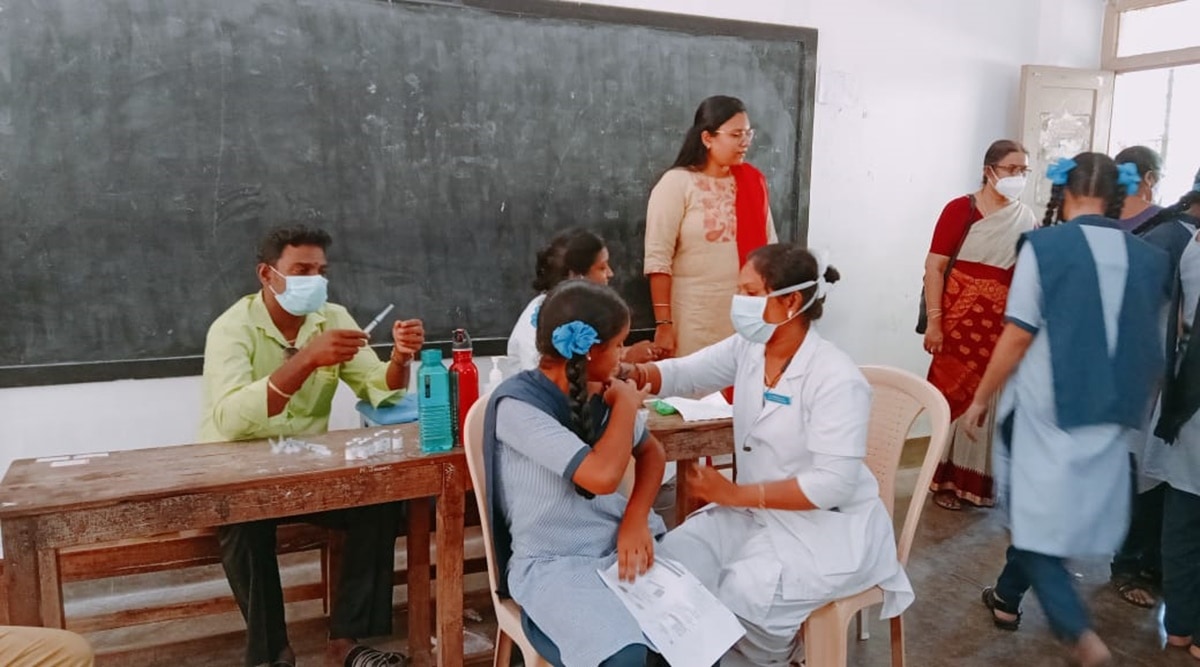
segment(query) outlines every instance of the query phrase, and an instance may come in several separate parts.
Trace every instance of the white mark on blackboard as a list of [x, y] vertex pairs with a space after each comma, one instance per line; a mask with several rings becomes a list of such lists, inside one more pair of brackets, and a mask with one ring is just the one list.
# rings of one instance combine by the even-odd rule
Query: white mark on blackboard
[[420, 91], [420, 81], [419, 77], [415, 74], [410, 73], [404, 77], [404, 81], [416, 91]]
[[226, 115], [227, 92], [226, 85], [226, 68], [223, 49], [218, 49], [219, 56], [220, 84], [221, 94], [219, 124], [219, 134], [215, 170], [215, 176], [213, 190], [213, 213], [211, 234], [214, 240], [217, 236], [217, 229], [219, 221], [220, 201], [220, 191], [222, 172], [223, 154], [225, 149]]
[[500, 211], [503, 212], [505, 211], [506, 207], [506, 201], [502, 201], [501, 205], [500, 206]]
[[605, 219], [610, 220], [617, 220], [620, 216], [619, 211], [615, 210], [609, 210], [604, 213]]
[[372, 82], [368, 85], [367, 89], [368, 93], [372, 95], [376, 94], [377, 90], [377, 88], [376, 84]]

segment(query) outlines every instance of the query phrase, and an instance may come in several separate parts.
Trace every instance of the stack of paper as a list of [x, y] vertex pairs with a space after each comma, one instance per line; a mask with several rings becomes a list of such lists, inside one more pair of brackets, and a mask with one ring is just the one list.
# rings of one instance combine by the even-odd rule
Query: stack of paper
[[726, 419], [733, 418], [733, 408], [720, 393], [715, 393], [698, 400], [676, 397], [663, 398], [661, 400], [675, 408], [686, 422]]

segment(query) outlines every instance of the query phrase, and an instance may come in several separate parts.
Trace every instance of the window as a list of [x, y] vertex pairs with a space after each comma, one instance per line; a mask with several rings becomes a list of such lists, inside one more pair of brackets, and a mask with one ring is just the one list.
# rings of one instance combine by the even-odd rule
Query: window
[[1182, 49], [1200, 45], [1200, 37], [1195, 26], [1200, 25], [1200, 0], [1184, 0], [1174, 3], [1124, 11], [1120, 13], [1117, 40], [1117, 57], [1125, 57], [1143, 54]]
[[1128, 146], [1143, 145], [1155, 149], [1162, 157], [1164, 178], [1158, 190], [1159, 204], [1170, 205], [1192, 187], [1193, 179], [1200, 164], [1200, 125], [1194, 121], [1200, 116], [1200, 64], [1119, 74], [1116, 78], [1109, 154], [1115, 154]]

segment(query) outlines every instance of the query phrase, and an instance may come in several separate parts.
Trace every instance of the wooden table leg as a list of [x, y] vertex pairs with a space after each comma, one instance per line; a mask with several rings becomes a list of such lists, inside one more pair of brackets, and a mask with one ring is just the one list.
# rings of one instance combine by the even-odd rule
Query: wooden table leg
[[430, 523], [430, 501], [427, 497], [408, 500], [408, 527], [406, 540], [407, 556], [407, 596], [409, 623], [408, 637], [411, 656], [417, 665], [431, 665], [431, 647], [432, 627], [431, 620]]
[[695, 459], [681, 459], [676, 462], [676, 501], [675, 505], [676, 521], [675, 526], [682, 525], [687, 516], [695, 509], [696, 502], [690, 492], [688, 478], [698, 463]]
[[464, 518], [465, 498], [464, 482], [465, 468], [450, 462], [443, 467], [442, 490], [437, 502], [437, 574], [438, 666], [443, 667], [460, 667], [463, 663], [463, 638], [464, 634], [463, 611]]
[[0, 522], [8, 582], [7, 591], [7, 600], [10, 623], [14, 625], [42, 626], [42, 590], [40, 579], [38, 553], [36, 547], [36, 528], [33, 520], [10, 520]]
[[58, 560], [58, 551], [54, 549], [38, 550], [39, 574], [41, 593], [41, 617], [43, 626], [51, 628], [65, 628], [61, 584]]

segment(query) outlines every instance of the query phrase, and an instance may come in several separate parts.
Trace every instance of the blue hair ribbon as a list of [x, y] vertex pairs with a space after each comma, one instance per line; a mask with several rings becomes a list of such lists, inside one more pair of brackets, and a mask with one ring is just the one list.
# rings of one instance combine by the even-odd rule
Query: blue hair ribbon
[[1117, 179], [1118, 185], [1124, 186], [1127, 196], [1132, 196], [1136, 194], [1140, 185], [1142, 178], [1138, 171], [1137, 164], [1130, 162], [1126, 162], [1117, 165], [1118, 176]]
[[1077, 162], [1071, 158], [1063, 157], [1057, 159], [1048, 166], [1046, 172], [1047, 178], [1055, 185], [1061, 186], [1067, 183], [1069, 173], [1077, 166]]
[[538, 325], [538, 319], [540, 312], [540, 304], [535, 307], [532, 313], [530, 322], [532, 326], [536, 329]]
[[554, 349], [562, 356], [567, 359], [571, 359], [579, 355], [586, 355], [596, 343], [601, 342], [596, 329], [590, 325], [579, 320], [575, 320], [561, 325], [554, 329], [551, 339]]

